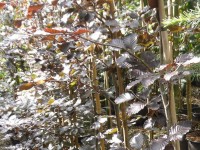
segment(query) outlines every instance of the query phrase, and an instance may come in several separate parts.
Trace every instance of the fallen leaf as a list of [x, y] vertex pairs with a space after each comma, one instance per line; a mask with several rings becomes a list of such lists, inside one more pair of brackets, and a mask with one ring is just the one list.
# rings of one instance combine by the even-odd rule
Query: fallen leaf
[[54, 34], [59, 33], [65, 33], [67, 31], [55, 29], [49, 28], [45, 28], [44, 31], [50, 33]]
[[22, 20], [23, 22], [22, 18], [21, 20], [14, 20], [14, 25], [16, 28], [20, 28], [22, 24]]
[[27, 19], [28, 18], [32, 18], [32, 17], [34, 14], [35, 13], [40, 10], [44, 7], [44, 4], [37, 4], [39, 5], [35, 5], [29, 6], [28, 11]]
[[43, 38], [42, 37], [42, 41], [54, 41], [55, 39], [55, 35], [48, 35]]
[[78, 35], [90, 32], [90, 30], [84, 28], [80, 28], [77, 30], [72, 34]]
[[19, 86], [19, 91], [28, 90], [32, 88], [35, 84], [34, 82], [30, 82], [23, 84]]

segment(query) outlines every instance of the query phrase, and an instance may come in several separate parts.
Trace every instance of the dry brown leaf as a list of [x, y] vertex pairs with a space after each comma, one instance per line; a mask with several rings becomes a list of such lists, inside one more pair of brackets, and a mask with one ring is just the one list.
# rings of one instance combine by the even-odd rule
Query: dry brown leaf
[[28, 90], [32, 88], [35, 84], [34, 82], [27, 82], [29, 83], [25, 83], [19, 86], [19, 91]]
[[22, 18], [21, 20], [14, 20], [14, 25], [16, 28], [20, 28], [22, 24], [22, 20], [23, 22]]
[[73, 34], [78, 35], [83, 34], [89, 32], [90, 32], [90, 30], [83, 28], [79, 28], [78, 30], [73, 33]]
[[59, 33], [65, 33], [65, 31], [63, 30], [54, 29], [50, 28], [45, 28], [44, 31], [50, 33], [54, 34]]
[[44, 7], [44, 4], [37, 4], [39, 5], [35, 5], [29, 6], [28, 11], [27, 19], [28, 18], [32, 18], [32, 17], [34, 14], [35, 13], [40, 10]]

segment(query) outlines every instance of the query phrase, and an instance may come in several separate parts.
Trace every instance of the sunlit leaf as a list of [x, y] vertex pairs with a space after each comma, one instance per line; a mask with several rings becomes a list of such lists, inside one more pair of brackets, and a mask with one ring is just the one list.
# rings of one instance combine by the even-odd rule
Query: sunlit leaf
[[181, 140], [184, 134], [186, 134], [191, 129], [192, 123], [191, 121], [182, 121], [180, 122], [179, 122], [171, 127], [169, 131], [170, 140]]
[[49, 104], [47, 105], [52, 105], [55, 101], [55, 99], [54, 98], [50, 98], [47, 103]]
[[74, 87], [77, 83], [77, 80], [73, 80], [70, 84], [70, 86]]
[[98, 122], [94, 122], [91, 127], [93, 129], [98, 130], [101, 126], [101, 124], [97, 121]]
[[113, 134], [112, 138], [110, 142], [113, 143], [119, 144], [123, 142], [122, 141], [119, 134]]
[[168, 73], [164, 75], [164, 79], [167, 81], [170, 81], [171, 78], [178, 75], [179, 73], [179, 71], [175, 71]]
[[131, 105], [127, 108], [127, 112], [129, 115], [136, 114], [146, 106], [146, 104], [139, 102], [134, 102], [133, 104], [129, 104]]
[[194, 54], [190, 53], [186, 54], [182, 54], [176, 57], [175, 62], [178, 63], [183, 63], [187, 61], [192, 59], [194, 56]]
[[104, 116], [99, 116], [98, 118], [98, 122], [100, 122], [102, 124], [106, 122], [107, 122], [108, 118]]
[[121, 55], [121, 56], [117, 58], [116, 62], [117, 66], [121, 67], [122, 68], [129, 68], [133, 66], [128, 62], [131, 58], [129, 54], [127, 53], [125, 53]]
[[150, 145], [150, 150], [164, 150], [165, 146], [169, 143], [169, 139], [165, 136], [164, 136], [162, 137], [161, 137], [152, 141], [152, 143]]
[[141, 149], [145, 141], [145, 138], [143, 134], [142, 133], [138, 133], [132, 137], [129, 142], [131, 147], [137, 149], [137, 150]]
[[20, 90], [18, 91], [28, 90], [32, 88], [35, 84], [34, 82], [30, 82], [20, 85], [18, 89]]
[[133, 81], [127, 85], [126, 90], [129, 90], [134, 86], [141, 82], [141, 79]]
[[43, 113], [44, 111], [44, 110], [40, 108], [41, 109], [37, 109], [37, 113]]
[[155, 122], [156, 121], [151, 118], [150, 118], [145, 121], [143, 127], [144, 125], [144, 129], [152, 130], [154, 126]]
[[43, 80], [38, 80], [36, 83], [36, 85], [40, 85], [45, 83], [47, 81]]
[[118, 104], [128, 101], [132, 100], [135, 96], [133, 94], [129, 93], [123, 93], [125, 94], [121, 94], [120, 96], [115, 99], [115, 103]]
[[114, 128], [106, 130], [107, 131], [103, 134], [112, 134], [117, 133], [118, 129], [119, 128]]
[[188, 60], [182, 64], [184, 65], [182, 66], [188, 66], [188, 65], [200, 63], [200, 57], [193, 57], [192, 59]]

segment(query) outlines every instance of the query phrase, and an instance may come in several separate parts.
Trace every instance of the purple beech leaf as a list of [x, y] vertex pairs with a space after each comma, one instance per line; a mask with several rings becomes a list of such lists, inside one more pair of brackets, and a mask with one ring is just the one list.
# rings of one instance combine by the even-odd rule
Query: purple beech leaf
[[149, 119], [145, 121], [143, 127], [144, 125], [144, 129], [152, 130], [154, 126], [155, 122], [155, 120], [151, 118], [149, 118]]
[[184, 65], [182, 66], [187, 66], [191, 64], [193, 64], [200, 63], [200, 57], [193, 57], [192, 59], [188, 60], [182, 64]]
[[126, 14], [131, 17], [133, 19], [137, 19], [139, 17], [137, 13], [135, 12], [130, 12]]
[[119, 39], [114, 39], [111, 41], [111, 45], [112, 45], [114, 50], [125, 49], [125, 44], [124, 46], [123, 40]]
[[104, 23], [108, 26], [119, 26], [119, 23], [115, 20], [108, 20]]
[[191, 53], [187, 54], [183, 54], [177, 57], [175, 60], [176, 63], [180, 63], [184, 66], [187, 66], [191, 64], [199, 63], [200, 61], [200, 57], [193, 56], [195, 55]]
[[151, 88], [143, 88], [142, 91], [139, 92], [137, 96], [141, 99], [144, 99], [145, 100], [150, 97], [150, 94], [152, 90]]
[[141, 55], [141, 59], [148, 64], [148, 66], [152, 67], [153, 68], [157, 67], [159, 64], [159, 63], [158, 59], [157, 59], [155, 54], [153, 52], [149, 51], [144, 51], [146, 52], [142, 52]]
[[168, 73], [164, 75], [164, 79], [167, 81], [170, 81], [172, 77], [177, 76], [179, 73], [179, 71], [175, 71]]
[[94, 122], [91, 127], [93, 129], [98, 130], [101, 126], [100, 122]]
[[112, 139], [108, 142], [112, 143], [116, 143], [118, 144], [122, 143], [122, 142], [121, 138], [119, 134], [113, 134]]
[[145, 141], [145, 138], [143, 134], [142, 133], [138, 133], [132, 137], [129, 142], [131, 147], [137, 149], [137, 150], [142, 148], [143, 145]]
[[141, 79], [140, 79], [133, 81], [127, 85], [126, 90], [129, 90], [134, 86], [141, 82]]
[[120, 95], [118, 95], [120, 96], [115, 99], [115, 103], [118, 104], [128, 101], [132, 100], [132, 98], [133, 100], [135, 96], [133, 94], [129, 93], [125, 93]]
[[149, 109], [154, 110], [158, 110], [160, 108], [160, 104], [156, 103], [158, 102], [152, 101], [154, 102], [150, 102], [147, 106]]
[[134, 50], [134, 49], [137, 45], [137, 34], [131, 34], [129, 35], [125, 37], [124, 37], [123, 41], [126, 48], [128, 48], [132, 50]]
[[100, 132], [99, 132], [96, 137], [98, 138], [96, 139], [104, 139], [105, 137], [105, 135]]
[[139, 102], [134, 102], [134, 103], [130, 105], [127, 109], [127, 112], [129, 115], [136, 114], [146, 106], [146, 104]]
[[191, 121], [182, 121], [180, 122], [179, 122], [171, 127], [169, 133], [169, 135], [170, 141], [175, 140], [181, 140], [184, 134], [186, 134], [191, 129], [192, 123]]
[[149, 77], [142, 79], [141, 82], [144, 87], [147, 88], [151, 85], [158, 79], [159, 79], [159, 77], [161, 76], [157, 75], [152, 74], [152, 76], [150, 73]]
[[167, 136], [164, 136], [158, 139], [153, 140], [151, 144], [150, 145], [150, 150], [164, 150], [165, 146], [169, 143], [169, 138], [168, 140]]
[[98, 40], [101, 36], [102, 34], [100, 30], [98, 30], [96, 31], [90, 35], [90, 38], [93, 40]]
[[159, 103], [157, 103], [161, 101], [161, 97], [159, 96], [157, 96], [152, 99], [150, 101], [147, 105], [148, 108], [152, 110], [158, 110], [160, 108], [160, 104]]
[[187, 61], [192, 59], [194, 56], [194, 54], [190, 53], [188, 54], [183, 54], [179, 56], [176, 57], [175, 62], [178, 63], [183, 63]]
[[132, 67], [132, 65], [126, 61], [129, 59], [131, 59], [130, 55], [127, 53], [122, 54], [120, 57], [117, 58], [116, 63], [119, 67], [124, 68], [128, 68]]
[[141, 76], [145, 74], [146, 73], [138, 69], [132, 69], [134, 70], [129, 70], [129, 74], [135, 78], [139, 76]]
[[133, 29], [133, 28], [137, 28], [140, 24], [139, 24], [138, 20], [134, 20], [132, 21], [127, 23], [127, 27], [128, 26]]

